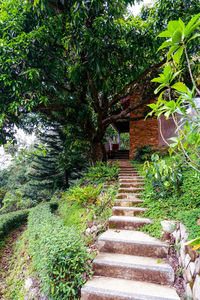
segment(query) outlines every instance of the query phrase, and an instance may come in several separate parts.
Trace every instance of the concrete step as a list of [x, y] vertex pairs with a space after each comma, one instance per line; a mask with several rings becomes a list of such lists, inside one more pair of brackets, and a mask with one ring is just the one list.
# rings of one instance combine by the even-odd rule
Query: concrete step
[[144, 182], [142, 183], [143, 182], [134, 181], [136, 182], [124, 183], [125, 182], [120, 182], [120, 188], [131, 188], [134, 187], [132, 188], [136, 187], [140, 187], [144, 186]]
[[159, 262], [158, 259], [154, 258], [145, 257], [129, 255], [108, 253], [100, 253], [93, 262], [94, 274], [98, 276], [103, 276], [116, 278], [120, 278], [129, 280], [146, 281], [159, 284], [166, 285], [174, 283], [174, 272], [171, 266], [163, 262]]
[[136, 171], [119, 171], [119, 175], [138, 175], [140, 174]]
[[167, 256], [169, 248], [169, 245], [158, 240], [150, 236], [143, 232], [137, 231], [109, 229], [101, 235], [98, 239], [98, 245], [100, 252], [114, 253], [118, 253], [132, 255], [163, 258]]
[[127, 179], [125, 178], [119, 179], [119, 183], [133, 183], [138, 182], [144, 184], [145, 182], [144, 178], [140, 178], [140, 179], [133, 177], [134, 178], [129, 179], [131, 178]]
[[120, 166], [120, 170], [133, 170], [137, 171], [137, 169], [129, 165], [125, 166]]
[[112, 215], [115, 216], [132, 216], [130, 217], [137, 216], [139, 214], [140, 214], [144, 213], [147, 209], [148, 208], [136, 207], [128, 207], [114, 206], [112, 209]]
[[101, 277], [95, 276], [90, 280], [86, 283], [81, 292], [81, 299], [84, 300], [178, 300], [180, 299], [176, 292], [173, 288], [152, 283], [142, 282], [115, 278], [105, 277]]
[[136, 180], [144, 179], [144, 176], [134, 175], [120, 175], [118, 176], [119, 180], [127, 179], [126, 180], [130, 179], [129, 180], [135, 179]]
[[132, 217], [126, 216], [113, 216], [111, 217], [110, 217], [108, 221], [109, 221], [109, 228], [114, 229], [118, 229], [133, 230], [148, 224], [152, 223], [152, 220], [151, 220], [147, 218]]
[[144, 191], [144, 187], [137, 187], [125, 188], [121, 188], [121, 185], [119, 189], [118, 188], [118, 193], [131, 193], [140, 192]]
[[135, 205], [144, 203], [146, 201], [142, 200], [136, 198], [132, 200], [128, 199], [116, 199], [115, 201], [115, 205], [121, 207], [131, 207]]
[[125, 199], [134, 200], [134, 199], [142, 197], [142, 194], [138, 193], [130, 194], [132, 193], [118, 193], [116, 197], [118, 199]]

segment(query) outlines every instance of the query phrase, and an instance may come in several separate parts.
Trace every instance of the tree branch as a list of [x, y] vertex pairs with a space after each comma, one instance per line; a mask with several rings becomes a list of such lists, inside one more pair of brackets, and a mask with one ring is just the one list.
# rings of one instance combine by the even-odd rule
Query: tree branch
[[131, 112], [137, 108], [138, 108], [143, 105], [144, 105], [146, 101], [147, 100], [143, 101], [142, 100], [137, 103], [120, 112], [119, 114], [113, 115], [109, 117], [104, 120], [103, 121], [103, 126], [104, 128], [111, 124], [112, 123], [113, 123], [119, 119], [121, 119], [127, 116], [127, 114]]
[[126, 93], [128, 89], [141, 80], [149, 73], [162, 66], [165, 62], [165, 57], [162, 61], [152, 66], [147, 69], [140, 75], [139, 75], [137, 79], [135, 79], [124, 86], [124, 88], [116, 95], [113, 98], [105, 109], [106, 110], [108, 110], [110, 108], [119, 101], [120, 98]]

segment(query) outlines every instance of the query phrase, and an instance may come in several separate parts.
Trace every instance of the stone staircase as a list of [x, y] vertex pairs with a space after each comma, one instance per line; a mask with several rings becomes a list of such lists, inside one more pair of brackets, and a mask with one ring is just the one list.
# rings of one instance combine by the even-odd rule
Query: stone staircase
[[112, 210], [112, 216], [109, 220], [109, 229], [100, 236], [98, 240], [99, 253], [93, 262], [94, 272], [94, 277], [86, 283], [82, 289], [81, 296], [81, 300], [112, 300], [123, 299], [146, 300], [176, 300], [180, 299], [176, 292], [172, 287], [174, 280], [174, 271], [165, 261], [170, 246], [144, 233], [136, 230], [139, 227], [152, 222], [149, 218], [137, 217], [147, 209], [143, 207], [136, 207], [145, 201], [140, 199], [140, 194], [143, 189], [143, 177], [138, 175], [137, 171], [126, 161], [120, 162], [120, 172], [119, 177], [120, 185], [115, 205]]

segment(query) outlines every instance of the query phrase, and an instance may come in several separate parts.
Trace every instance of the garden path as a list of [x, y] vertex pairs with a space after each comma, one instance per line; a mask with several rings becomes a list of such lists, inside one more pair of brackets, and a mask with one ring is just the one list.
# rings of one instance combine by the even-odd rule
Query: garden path
[[147, 208], [141, 206], [144, 201], [139, 198], [143, 189], [143, 177], [138, 175], [136, 169], [132, 167], [128, 161], [120, 161], [120, 165], [119, 180], [120, 184], [112, 216], [109, 220], [109, 229], [100, 236], [98, 240], [99, 253], [93, 262], [94, 272], [94, 277], [86, 283], [82, 290], [81, 300], [115, 300], [119, 299], [152, 300], [176, 300], [180, 299], [173, 287], [174, 277], [174, 272], [171, 266], [165, 260], [169, 250], [169, 245], [149, 236], [141, 231], [136, 231], [139, 227], [152, 222], [150, 219], [140, 217]]

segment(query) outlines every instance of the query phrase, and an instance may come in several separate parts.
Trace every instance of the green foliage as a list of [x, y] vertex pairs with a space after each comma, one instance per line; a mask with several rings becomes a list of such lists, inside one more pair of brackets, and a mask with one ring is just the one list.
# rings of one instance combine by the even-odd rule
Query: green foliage
[[3, 191], [4, 197], [1, 201], [2, 205], [3, 205], [0, 210], [0, 214], [6, 212], [32, 207], [43, 200], [50, 200], [52, 192], [48, 190], [44, 187], [43, 189], [35, 184], [33, 188], [34, 181], [29, 178], [29, 174], [31, 170], [32, 156], [26, 157], [19, 161], [15, 161], [6, 169], [0, 171], [0, 175], [1, 189]]
[[117, 179], [118, 178], [119, 168], [119, 164], [117, 163], [113, 164], [110, 162], [105, 163], [101, 162], [96, 162], [96, 166], [95, 167], [91, 167], [89, 168], [87, 173], [84, 174], [84, 176], [83, 181], [86, 183], [95, 184], [104, 183], [108, 181], [113, 181]]
[[189, 206], [186, 211], [183, 210], [179, 212], [178, 217], [179, 220], [183, 223], [184, 223], [189, 233], [189, 239], [193, 239], [198, 236], [199, 236], [200, 232], [200, 227], [199, 229], [198, 221], [200, 218], [200, 208], [196, 208], [189, 209]]
[[102, 185], [96, 186], [90, 185], [85, 187], [75, 186], [72, 189], [65, 192], [60, 200], [59, 211], [64, 219], [64, 223], [68, 226], [77, 225], [83, 231], [85, 228], [87, 221], [98, 220], [105, 219], [106, 221], [107, 214], [110, 214], [109, 210], [111, 209], [113, 200], [116, 195], [116, 187], [112, 186], [108, 188], [104, 189]]
[[3, 205], [1, 209], [0, 210], [0, 214], [2, 213], [6, 213], [19, 210], [34, 207], [37, 202], [36, 203], [30, 199], [26, 198], [24, 200], [22, 191], [19, 189], [18, 189], [13, 192], [13, 193], [8, 191], [5, 195], [2, 202]]
[[[144, 213], [144, 217], [148, 217], [154, 220], [154, 224], [146, 225], [140, 229], [143, 230], [159, 238], [161, 237], [161, 228], [160, 221], [167, 219], [176, 220], [184, 223], [189, 233], [189, 238], [194, 238], [198, 235], [200, 230], [197, 222], [200, 217], [199, 201], [200, 197], [199, 174], [194, 169], [186, 167], [184, 164], [178, 169], [178, 163], [174, 163], [174, 158], [165, 156], [163, 159], [164, 163], [160, 166], [160, 161], [150, 164], [154, 165], [154, 174], [150, 174], [151, 180], [147, 175], [145, 185], [145, 191], [143, 197], [145, 200], [145, 206], [149, 209]], [[160, 170], [166, 173], [165, 166], [167, 169], [167, 174], [164, 174], [164, 179], [171, 176], [173, 172], [181, 173], [181, 184], [178, 191], [172, 182], [168, 188], [164, 186], [162, 180], [157, 181], [160, 177]], [[159, 188], [154, 185], [154, 181], [158, 184], [160, 184]], [[140, 165], [140, 173], [144, 174], [144, 173]], [[158, 170], [156, 170], [155, 166], [158, 162]], [[164, 164], [164, 169], [161, 168]], [[154, 177], [157, 173], [157, 178]]]
[[7, 191], [6, 187], [0, 187], [0, 209], [2, 205], [2, 200], [3, 200], [7, 192]]
[[[188, 49], [191, 49], [191, 41], [200, 39], [200, 22], [199, 20], [200, 14], [195, 14], [186, 25], [181, 19], [174, 21], [170, 21], [166, 30], [157, 36], [168, 38], [168, 40], [163, 43], [158, 50], [168, 48], [167, 61], [162, 74], [152, 80], [154, 82], [160, 83], [155, 93], [161, 92], [157, 102], [149, 105], [152, 109], [150, 116], [153, 112], [158, 118], [163, 114], [167, 119], [170, 117], [172, 118], [176, 127], [176, 136], [170, 139], [171, 143], [170, 146], [172, 151], [178, 153], [186, 163], [200, 172], [199, 155], [200, 154], [199, 149], [200, 141], [199, 128], [200, 116], [198, 106], [194, 96], [197, 94], [198, 98], [200, 97], [200, 91], [197, 86], [198, 84], [198, 77], [200, 73], [200, 69], [198, 64], [198, 60], [194, 60], [188, 53]], [[187, 65], [187, 72], [191, 80], [187, 84], [181, 81], [181, 77], [183, 72], [183, 56]], [[192, 55], [198, 55], [198, 51], [195, 49]], [[191, 157], [191, 151], [188, 151], [191, 147], [193, 155]], [[194, 77], [195, 67], [197, 72]], [[191, 108], [188, 111], [187, 107]], [[181, 154], [177, 151], [181, 151]], [[168, 99], [166, 100], [166, 95]]]
[[128, 132], [124, 133], [121, 133], [120, 136], [120, 150], [129, 150], [130, 141], [130, 137]]
[[161, 161], [158, 155], [152, 155], [152, 164], [148, 161], [145, 162], [144, 167], [145, 175], [147, 180], [150, 181], [155, 191], [159, 193], [161, 197], [163, 197], [167, 195], [171, 195], [175, 190], [179, 191], [181, 183], [182, 183], [182, 175], [180, 167], [177, 163], [173, 162], [173, 166], [169, 166], [165, 161], [164, 159], [162, 160]]
[[7, 214], [0, 215], [0, 240], [4, 239], [5, 237], [11, 230], [16, 228], [20, 226], [26, 222], [30, 210], [26, 209], [24, 210], [13, 212], [11, 212]]
[[43, 290], [51, 298], [61, 299], [65, 298], [70, 299], [77, 299], [80, 295], [80, 290], [86, 279], [91, 273], [90, 269], [91, 265], [89, 259], [89, 255], [85, 247], [79, 234], [72, 228], [64, 226], [60, 218], [52, 214], [47, 204], [42, 204], [33, 209], [29, 216], [28, 221], [29, 247], [32, 258], [42, 281]]
[[83, 207], [87, 207], [89, 205], [94, 204], [98, 201], [98, 197], [100, 193], [101, 187], [102, 186], [96, 186], [96, 187], [92, 185], [90, 185], [83, 187], [79, 186], [75, 186], [67, 192], [67, 198], [70, 200], [79, 204]]
[[153, 146], [145, 145], [143, 146], [136, 146], [137, 153], [136, 154], [135, 153], [134, 160], [141, 162], [143, 162], [150, 159], [152, 154], [154, 151], [153, 152], [154, 147]]
[[[5, 270], [2, 270], [2, 275], [3, 281], [1, 282], [2, 286], [1, 285], [2, 298], [9, 299], [22, 299], [26, 296], [26, 291], [24, 287], [25, 279], [29, 274], [30, 270], [27, 270], [28, 262], [31, 264], [27, 247], [27, 231], [22, 234], [18, 234], [17, 239], [12, 243], [10, 243], [9, 239], [7, 242], [12, 249], [14, 251], [10, 251], [7, 258], [7, 262], [9, 259], [9, 269], [6, 274], [6, 279], [5, 276]], [[0, 274], [1, 276], [1, 272], [0, 270]]]

